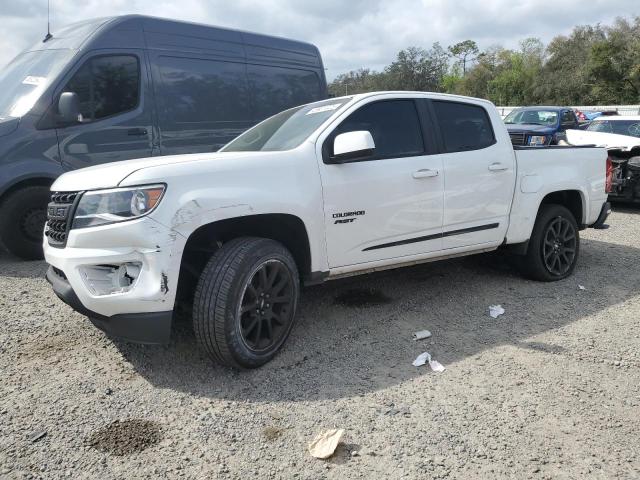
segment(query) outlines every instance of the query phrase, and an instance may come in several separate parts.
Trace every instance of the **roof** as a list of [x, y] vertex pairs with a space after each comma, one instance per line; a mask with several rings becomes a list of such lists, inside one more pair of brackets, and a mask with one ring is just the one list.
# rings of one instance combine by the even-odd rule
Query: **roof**
[[640, 116], [636, 115], [637, 116], [630, 116], [612, 115], [609, 115], [605, 116], [601, 116], [596, 118], [592, 120], [592, 122], [601, 121], [640, 121]]

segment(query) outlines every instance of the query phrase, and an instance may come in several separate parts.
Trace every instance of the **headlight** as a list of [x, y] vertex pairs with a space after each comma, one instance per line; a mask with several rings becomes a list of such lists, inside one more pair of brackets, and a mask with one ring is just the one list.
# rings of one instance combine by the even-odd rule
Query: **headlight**
[[134, 219], [145, 215], [152, 211], [159, 203], [165, 190], [165, 185], [150, 185], [137, 187], [90, 191], [83, 194], [77, 207], [73, 222], [73, 228], [85, 228]]
[[529, 140], [529, 145], [532, 146], [544, 146], [546, 143], [547, 137], [543, 135], [544, 136], [531, 136]]

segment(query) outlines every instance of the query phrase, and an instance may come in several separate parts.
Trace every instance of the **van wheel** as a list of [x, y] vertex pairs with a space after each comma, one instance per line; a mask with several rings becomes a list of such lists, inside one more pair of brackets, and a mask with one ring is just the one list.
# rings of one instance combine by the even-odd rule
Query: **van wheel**
[[529, 244], [527, 254], [520, 260], [521, 267], [526, 276], [538, 281], [555, 281], [563, 279], [571, 275], [576, 265], [579, 253], [580, 241], [578, 226], [573, 214], [566, 208], [560, 205], [543, 205], [536, 221]]
[[242, 237], [224, 244], [210, 259], [200, 277], [194, 296], [193, 322], [196, 339], [216, 362], [238, 368], [256, 368], [270, 361], [286, 341], [293, 326], [299, 291], [299, 279], [296, 264], [290, 252], [278, 242], [264, 238]]
[[43, 251], [42, 247], [44, 227], [46, 220], [46, 207], [50, 199], [50, 192], [48, 187], [40, 186], [30, 186], [11, 193], [0, 205], [0, 240], [7, 250], [14, 255], [26, 260], [35, 260], [43, 258]]

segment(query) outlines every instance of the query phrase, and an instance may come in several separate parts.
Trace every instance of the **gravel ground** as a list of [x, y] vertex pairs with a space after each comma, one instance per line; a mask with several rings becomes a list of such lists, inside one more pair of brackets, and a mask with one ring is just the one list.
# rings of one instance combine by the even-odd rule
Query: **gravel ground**
[[[470, 257], [327, 283], [305, 290], [296, 326], [283, 352], [271, 363], [256, 371], [238, 372], [213, 365], [197, 347], [187, 324], [178, 324], [169, 346], [140, 346], [110, 340], [56, 298], [43, 278], [44, 262], [21, 263], [5, 255], [0, 256], [0, 477], [5, 478], [275, 478], [640, 478], [640, 209], [620, 209], [611, 216], [609, 231], [584, 231], [581, 258], [573, 278], [547, 285], [523, 280], [499, 254]], [[346, 433], [333, 458], [325, 461], [311, 458], [306, 446], [320, 430], [343, 427]], [[442, 374], [410, 364], [424, 350], [448, 368]], [[488, 317], [488, 305], [501, 304], [507, 312], [496, 320]], [[431, 339], [415, 342], [411, 333], [426, 328], [434, 334]]]

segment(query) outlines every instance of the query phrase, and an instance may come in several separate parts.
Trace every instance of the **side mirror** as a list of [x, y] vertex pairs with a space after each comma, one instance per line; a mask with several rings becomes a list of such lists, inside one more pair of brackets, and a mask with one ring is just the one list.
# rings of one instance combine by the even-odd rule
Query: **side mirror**
[[73, 92], [63, 92], [60, 96], [58, 103], [58, 109], [60, 116], [64, 123], [78, 123], [80, 113], [79, 100], [77, 94]]
[[350, 161], [354, 161], [366, 159], [372, 157], [375, 151], [375, 144], [372, 136], [369, 131], [354, 131], [337, 135], [334, 141], [334, 153], [329, 163], [345, 163]]

